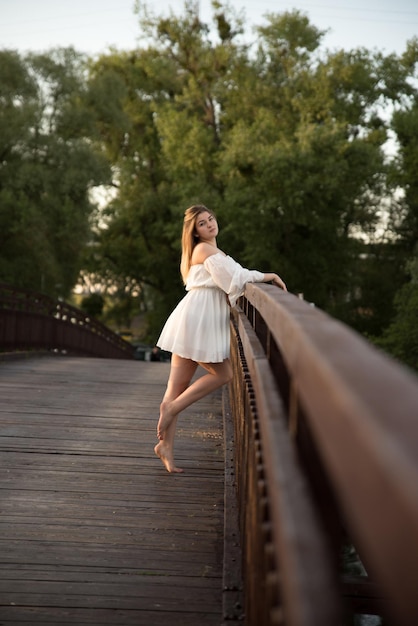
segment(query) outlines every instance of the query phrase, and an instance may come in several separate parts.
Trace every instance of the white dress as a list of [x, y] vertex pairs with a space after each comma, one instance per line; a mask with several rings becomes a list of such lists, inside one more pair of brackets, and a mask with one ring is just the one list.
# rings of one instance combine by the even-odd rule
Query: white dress
[[256, 270], [247, 270], [230, 257], [220, 252], [208, 257], [203, 264], [192, 265], [187, 278], [186, 287], [187, 293], [168, 318], [156, 345], [164, 350], [198, 362], [209, 363], [221, 362], [230, 356], [229, 304], [234, 307], [237, 300], [243, 292], [247, 282], [263, 282], [264, 274]]

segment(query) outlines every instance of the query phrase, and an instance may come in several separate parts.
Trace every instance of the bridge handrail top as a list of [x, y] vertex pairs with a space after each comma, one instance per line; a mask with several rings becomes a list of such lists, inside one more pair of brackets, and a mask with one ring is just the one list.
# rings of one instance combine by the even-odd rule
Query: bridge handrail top
[[408, 451], [415, 462], [418, 457], [418, 377], [410, 370], [390, 357], [347, 326], [292, 294], [284, 292], [271, 285], [248, 284], [244, 295], [265, 320], [274, 339], [286, 358], [286, 364], [298, 386], [301, 397], [307, 397], [311, 406], [315, 404], [316, 393], [324, 393], [325, 389], [330, 395], [329, 400], [340, 412], [360, 416], [362, 420], [361, 428], [369, 430], [369, 435], [378, 436], [387, 435], [386, 445], [393, 451], [393, 441], [402, 442], [402, 454]]

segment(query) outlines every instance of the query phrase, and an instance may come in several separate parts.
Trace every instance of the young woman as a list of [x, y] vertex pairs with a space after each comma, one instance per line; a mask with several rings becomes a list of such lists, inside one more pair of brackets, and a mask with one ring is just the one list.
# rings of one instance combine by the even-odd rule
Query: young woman
[[[277, 274], [245, 269], [217, 247], [218, 225], [214, 213], [203, 205], [194, 205], [185, 211], [182, 239], [181, 273], [187, 293], [168, 318], [156, 346], [172, 353], [171, 368], [166, 391], [160, 406], [160, 416], [157, 429], [159, 441], [154, 450], [169, 472], [183, 472], [174, 463], [174, 439], [178, 414], [190, 405], [231, 380], [232, 370], [229, 359], [230, 349], [229, 307], [235, 305], [247, 282], [272, 282], [286, 291], [286, 285]], [[207, 373], [190, 384], [198, 365], [202, 366]]]

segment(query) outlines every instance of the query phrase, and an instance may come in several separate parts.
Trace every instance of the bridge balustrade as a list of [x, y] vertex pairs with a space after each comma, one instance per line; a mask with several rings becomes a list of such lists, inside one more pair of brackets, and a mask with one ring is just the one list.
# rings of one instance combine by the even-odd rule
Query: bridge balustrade
[[76, 308], [60, 300], [56, 300], [45, 295], [30, 291], [14, 288], [8, 285], [0, 285], [0, 351], [7, 351], [44, 350], [107, 358], [133, 358], [133, 347], [98, 321]]
[[[418, 619], [418, 381], [414, 374], [382, 353], [345, 326], [307, 303], [270, 285], [249, 284], [239, 306], [231, 316], [232, 350], [235, 375], [228, 391], [235, 430], [235, 471], [242, 545], [247, 626], [336, 626], [354, 623], [352, 616], [362, 614], [383, 615], [384, 623], [399, 626], [416, 626]], [[355, 572], [344, 562], [344, 554], [354, 551], [357, 558]]]

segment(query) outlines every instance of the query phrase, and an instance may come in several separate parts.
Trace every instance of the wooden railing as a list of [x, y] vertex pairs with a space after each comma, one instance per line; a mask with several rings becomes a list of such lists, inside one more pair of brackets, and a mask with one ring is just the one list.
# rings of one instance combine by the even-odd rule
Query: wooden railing
[[133, 358], [133, 347], [102, 324], [71, 305], [38, 293], [14, 288], [8, 285], [0, 285], [0, 352], [42, 350], [109, 358]]
[[[246, 626], [338, 626], [352, 623], [356, 614], [383, 615], [385, 625], [414, 626], [418, 625], [418, 377], [387, 357], [345, 326], [303, 301], [270, 285], [249, 284], [238, 308], [232, 315], [232, 354], [235, 376], [230, 388], [231, 413], [235, 424], [235, 469], [243, 556]], [[356, 554], [358, 572], [353, 573], [344, 561], [344, 552]]]

